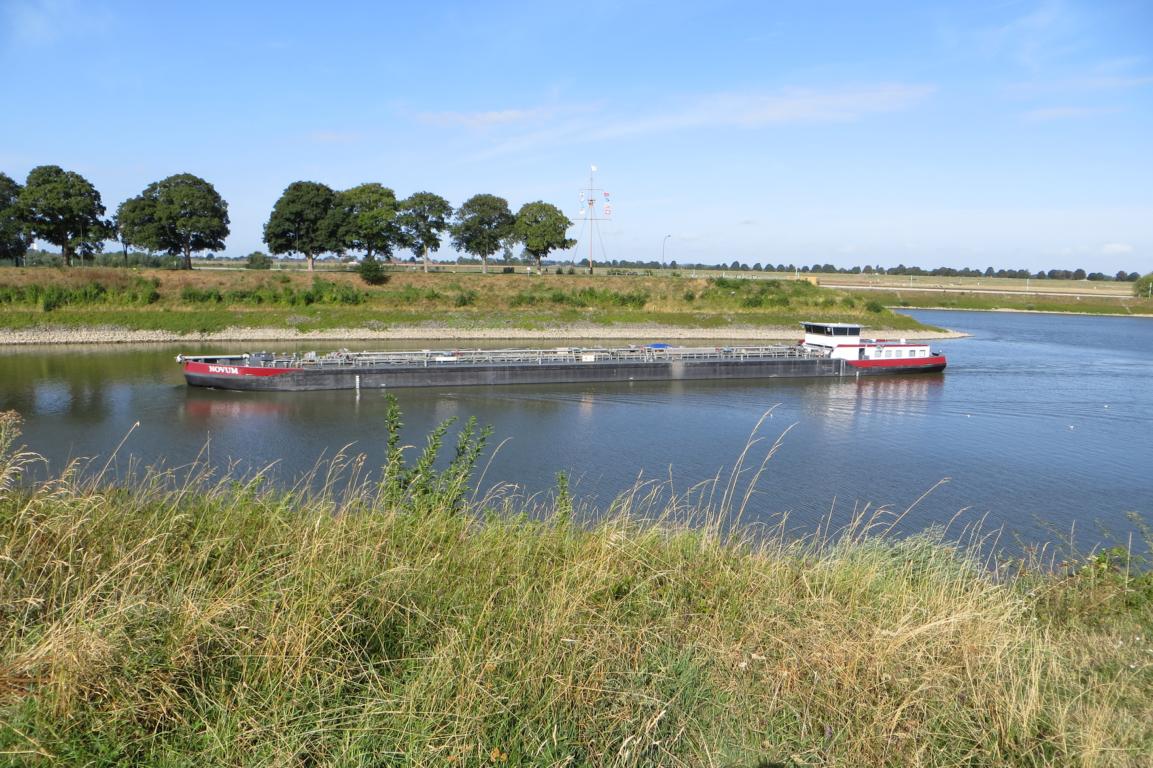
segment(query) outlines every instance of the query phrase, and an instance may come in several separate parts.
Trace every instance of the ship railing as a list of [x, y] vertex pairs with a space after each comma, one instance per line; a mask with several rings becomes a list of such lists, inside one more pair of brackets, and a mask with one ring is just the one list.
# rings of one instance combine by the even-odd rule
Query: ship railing
[[768, 359], [807, 359], [828, 357], [828, 350], [817, 350], [791, 345], [755, 345], [749, 346], [695, 347], [569, 347], [521, 349], [453, 349], [383, 352], [352, 352], [344, 350], [322, 354], [311, 353], [287, 355], [264, 353], [249, 356], [248, 365], [260, 367], [299, 368], [454, 367], [500, 365], [515, 366], [620, 362], [625, 363], [646, 363], [688, 361], [748, 361]]

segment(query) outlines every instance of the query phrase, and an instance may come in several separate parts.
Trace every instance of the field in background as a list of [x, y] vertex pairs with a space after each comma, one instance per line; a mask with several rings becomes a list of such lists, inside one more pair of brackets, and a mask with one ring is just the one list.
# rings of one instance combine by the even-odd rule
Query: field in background
[[504, 331], [542, 331], [581, 327], [584, 338], [597, 336], [589, 328], [670, 328], [717, 338], [753, 338], [759, 329], [793, 330], [801, 320], [857, 322], [879, 331], [918, 329], [920, 324], [898, 313], [901, 307], [1072, 312], [1096, 314], [1153, 315], [1153, 298], [1131, 296], [1132, 284], [1119, 282], [776, 273], [745, 270], [603, 270], [592, 276], [566, 267], [549, 269], [542, 275], [494, 268], [487, 276], [457, 265], [439, 265], [427, 274], [417, 265], [389, 266], [385, 285], [369, 286], [351, 271], [284, 269], [267, 270], [219, 269], [30, 268], [0, 270], [0, 329], [106, 328], [177, 333], [213, 333], [229, 328], [283, 329], [288, 337], [300, 332], [351, 329], [373, 334], [399, 328], [442, 329], [459, 339], [472, 333], [492, 337]]
[[228, 326], [297, 329], [362, 328], [380, 330], [398, 326], [424, 326], [480, 330], [562, 328], [567, 325], [655, 325], [684, 328], [749, 330], [761, 327], [796, 328], [800, 319], [859, 322], [877, 329], [912, 329], [920, 327], [914, 320], [890, 313], [870, 297], [834, 289], [824, 289], [803, 280], [761, 280], [663, 275], [487, 274], [390, 270], [388, 283], [370, 287], [352, 272], [310, 274], [300, 271], [197, 270], [187, 271], [80, 268], [74, 269], [16, 269], [0, 272], [0, 324], [12, 328], [56, 326], [109, 326], [189, 332], [214, 331]]

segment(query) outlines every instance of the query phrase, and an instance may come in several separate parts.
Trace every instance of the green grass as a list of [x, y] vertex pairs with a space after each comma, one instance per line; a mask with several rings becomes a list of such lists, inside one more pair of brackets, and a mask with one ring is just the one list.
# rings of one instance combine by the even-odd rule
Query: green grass
[[963, 309], [972, 310], [995, 310], [1002, 309], [1044, 312], [1069, 312], [1105, 315], [1153, 314], [1153, 300], [1133, 297], [1101, 297], [1051, 296], [999, 294], [982, 294], [958, 292], [940, 293], [924, 291], [870, 291], [868, 297], [891, 307]]
[[154, 468], [125, 484], [71, 467], [53, 479], [15, 484], [34, 455], [12, 449], [19, 423], [11, 414], [0, 421], [0, 755], [26, 765], [300, 766], [390, 765], [851, 766], [1138, 766], [1153, 751], [1152, 582], [1113, 555], [1070, 564], [1056, 573], [999, 574], [932, 534], [897, 541], [863, 520], [841, 535], [799, 542], [771, 532], [755, 538], [727, 528], [740, 515], [743, 491], [724, 479], [668, 501], [647, 485], [619, 497], [594, 526], [573, 523], [590, 516], [560, 482], [554, 496], [534, 503], [467, 491], [487, 435], [466, 424], [449, 456], [435, 460], [454, 432], [445, 426], [415, 455], [397, 442], [399, 415], [393, 410], [386, 425], [390, 459], [378, 481], [356, 457], [338, 456], [291, 489], [195, 467], [187, 478]]
[[583, 323], [607, 327], [626, 324], [663, 325], [676, 328], [732, 329], [737, 336], [745, 329], [773, 325], [795, 328], [800, 320], [813, 319], [861, 322], [875, 329], [920, 328], [915, 321], [893, 314], [877, 304], [845, 292], [823, 289], [803, 281], [718, 278], [537, 276], [398, 273], [384, 286], [368, 286], [351, 274], [327, 274], [325, 278], [262, 272], [155, 272], [146, 278], [124, 270], [13, 270], [0, 276], [0, 328], [113, 326], [129, 330], [156, 330], [184, 333], [216, 332], [228, 326], [317, 330], [435, 324], [467, 329], [546, 328]]

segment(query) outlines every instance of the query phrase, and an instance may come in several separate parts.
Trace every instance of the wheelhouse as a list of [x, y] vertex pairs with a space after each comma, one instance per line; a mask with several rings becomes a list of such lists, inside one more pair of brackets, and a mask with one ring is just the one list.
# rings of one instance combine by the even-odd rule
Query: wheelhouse
[[802, 322], [804, 333], [803, 345], [813, 347], [834, 348], [847, 345], [857, 345], [861, 343], [861, 334], [862, 326], [858, 324]]

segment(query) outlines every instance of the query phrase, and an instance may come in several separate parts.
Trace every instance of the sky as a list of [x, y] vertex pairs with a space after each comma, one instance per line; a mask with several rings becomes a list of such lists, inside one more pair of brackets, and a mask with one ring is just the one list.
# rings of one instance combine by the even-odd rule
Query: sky
[[[0, 170], [22, 183], [31, 168], [50, 163], [82, 174], [98, 188], [109, 211], [156, 180], [187, 171], [210, 181], [230, 205], [231, 231], [225, 253], [237, 257], [262, 248], [262, 227], [279, 195], [294, 180], [320, 181], [336, 189], [377, 181], [405, 196], [427, 189], [458, 205], [477, 192], [500, 195], [514, 208], [539, 199], [556, 205], [576, 222], [569, 235], [582, 240], [571, 255], [603, 259], [898, 266], [1153, 271], [1153, 0], [1035, 0], [984, 2], [770, 0], [523, 2], [155, 2], [83, 0], [0, 0]], [[611, 192], [612, 221], [582, 224], [580, 195], [596, 165], [595, 187]]]

